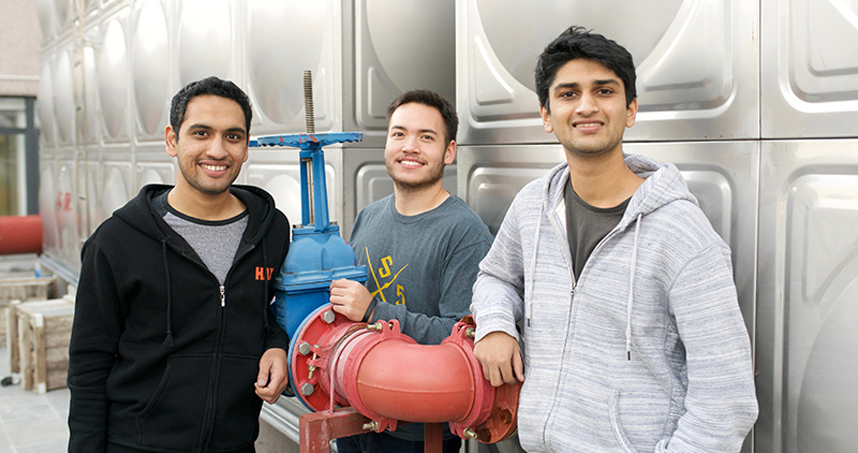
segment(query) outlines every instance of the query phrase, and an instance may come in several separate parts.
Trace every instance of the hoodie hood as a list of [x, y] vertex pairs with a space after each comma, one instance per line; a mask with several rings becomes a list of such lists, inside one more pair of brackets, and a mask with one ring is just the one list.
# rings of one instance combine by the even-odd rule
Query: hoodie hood
[[[624, 162], [634, 173], [645, 180], [633, 195], [622, 218], [616, 227], [606, 235], [604, 240], [614, 235], [621, 233], [634, 224], [634, 244], [630, 258], [631, 270], [629, 277], [629, 293], [627, 305], [626, 350], [629, 360], [631, 355], [631, 322], [634, 303], [634, 281], [640, 232], [645, 216], [673, 202], [686, 201], [698, 206], [697, 200], [689, 190], [683, 177], [675, 165], [670, 163], [662, 163], [641, 155], [624, 154]], [[527, 278], [532, 286], [537, 262], [537, 253], [543, 219], [549, 217], [551, 213], [565, 209], [564, 196], [565, 186], [570, 176], [567, 162], [554, 167], [544, 178], [542, 190], [544, 196], [537, 222], [534, 252], [531, 258], [531, 273]], [[532, 298], [525, 304], [525, 322], [529, 326], [532, 310]], [[557, 212], [562, 223], [565, 219], [565, 212]]]
[[[627, 166], [637, 175], [645, 180], [630, 200], [624, 215], [617, 228], [624, 230], [641, 215], [646, 215], [670, 203], [677, 201], [688, 201], [698, 206], [697, 200], [689, 190], [685, 181], [681, 174], [673, 163], [661, 163], [650, 158], [640, 155], [624, 154], [624, 160]], [[550, 212], [556, 210], [563, 202], [564, 189], [569, 177], [568, 164], [564, 163], [553, 168], [547, 176], [543, 187], [544, 199], [543, 208], [544, 212]]]

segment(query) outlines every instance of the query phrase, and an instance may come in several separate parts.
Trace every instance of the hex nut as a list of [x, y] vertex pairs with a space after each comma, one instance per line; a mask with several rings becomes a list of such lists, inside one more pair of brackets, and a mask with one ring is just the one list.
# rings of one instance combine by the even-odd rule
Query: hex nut
[[314, 391], [314, 387], [312, 384], [308, 383], [303, 383], [300, 388], [302, 395], [307, 396], [312, 395]]

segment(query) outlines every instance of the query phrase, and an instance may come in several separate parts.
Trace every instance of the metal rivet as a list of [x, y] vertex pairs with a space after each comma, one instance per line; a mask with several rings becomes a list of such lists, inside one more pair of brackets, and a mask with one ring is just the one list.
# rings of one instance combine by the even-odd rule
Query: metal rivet
[[305, 383], [301, 385], [301, 391], [302, 395], [307, 396], [312, 395], [314, 391], [314, 386], [309, 383]]
[[364, 430], [369, 431], [377, 432], [379, 428], [380, 424], [377, 420], [376, 420], [371, 421], [371, 422], [363, 424], [362, 427]]
[[334, 322], [336, 316], [333, 310], [327, 310], [329, 311], [325, 311], [322, 315], [322, 319], [325, 323], [330, 324]]
[[298, 347], [298, 352], [302, 355], [306, 356], [310, 351], [310, 345], [306, 342], [302, 342]]
[[475, 337], [475, 329], [472, 327], [467, 327], [465, 331], [465, 336], [470, 339], [474, 339]]

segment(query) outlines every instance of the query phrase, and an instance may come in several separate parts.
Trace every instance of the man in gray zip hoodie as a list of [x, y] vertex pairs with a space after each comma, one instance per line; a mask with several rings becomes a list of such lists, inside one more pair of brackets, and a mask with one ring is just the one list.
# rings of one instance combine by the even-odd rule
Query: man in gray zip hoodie
[[[738, 452], [758, 413], [749, 338], [738, 305], [728, 247], [714, 231], [675, 166], [622, 152], [624, 128], [633, 126], [637, 109], [634, 62], [630, 53], [616, 42], [572, 26], [546, 47], [537, 64], [535, 78], [545, 132], [554, 133], [564, 147], [567, 162], [522, 189], [511, 204], [487, 257], [481, 262], [471, 308], [477, 323], [475, 354], [493, 385], [523, 381], [518, 417], [520, 442], [527, 451], [588, 452]], [[519, 348], [517, 322], [522, 321], [523, 352]]]

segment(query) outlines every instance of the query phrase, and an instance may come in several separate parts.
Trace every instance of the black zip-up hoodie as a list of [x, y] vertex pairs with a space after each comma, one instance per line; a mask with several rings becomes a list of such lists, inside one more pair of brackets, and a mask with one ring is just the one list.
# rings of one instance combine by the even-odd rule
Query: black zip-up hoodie
[[165, 223], [153, 207], [153, 199], [171, 188], [164, 185], [148, 185], [137, 196], [104, 222], [84, 244], [70, 349], [68, 384], [71, 394], [69, 417], [70, 437], [69, 452], [252, 452], [258, 429], [258, 418], [262, 400], [253, 392], [262, 353], [269, 348], [289, 349], [287, 335], [268, 314], [268, 303], [274, 295], [273, 279], [288, 251], [290, 232], [288, 221], [264, 190], [248, 186], [232, 186], [230, 190], [249, 208], [248, 224], [223, 288], [186, 241]]

